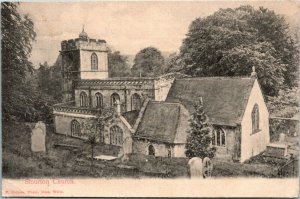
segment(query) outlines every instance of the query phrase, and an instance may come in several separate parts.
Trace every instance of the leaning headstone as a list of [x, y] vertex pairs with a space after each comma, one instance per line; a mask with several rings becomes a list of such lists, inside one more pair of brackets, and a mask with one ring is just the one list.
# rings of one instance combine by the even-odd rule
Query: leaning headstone
[[34, 152], [45, 152], [46, 150], [45, 144], [46, 132], [46, 127], [44, 123], [39, 121], [35, 126], [36, 127], [32, 130], [31, 137], [31, 150]]
[[194, 157], [190, 159], [188, 163], [189, 167], [190, 175], [191, 178], [198, 178], [202, 179], [203, 177], [203, 171], [202, 173], [203, 168], [202, 159], [198, 157]]
[[203, 174], [204, 178], [208, 178], [211, 177], [212, 172], [213, 168], [213, 165], [211, 161], [208, 157], [205, 157], [203, 160]]
[[279, 138], [279, 142], [282, 142], [280, 143], [285, 142], [285, 134], [284, 133], [280, 133]]

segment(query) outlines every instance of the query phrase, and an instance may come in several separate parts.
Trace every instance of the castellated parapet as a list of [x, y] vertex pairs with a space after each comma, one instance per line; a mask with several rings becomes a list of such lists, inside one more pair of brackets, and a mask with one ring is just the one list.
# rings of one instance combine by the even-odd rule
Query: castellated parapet
[[99, 40], [89, 38], [87, 34], [83, 30], [76, 39], [65, 40], [61, 42], [61, 49], [60, 54], [62, 58], [62, 70], [63, 84], [64, 102], [70, 101], [74, 101], [74, 80], [83, 80], [94, 79], [99, 80], [108, 78], [108, 59], [107, 52], [108, 54], [108, 49], [106, 45], [106, 41], [98, 39]]
[[63, 51], [82, 50], [94, 51], [107, 52], [108, 48], [107, 50], [106, 42], [105, 40], [97, 39], [99, 40], [94, 39], [86, 38], [88, 39], [81, 38], [77, 38], [75, 39], [65, 40], [61, 42], [61, 50]]

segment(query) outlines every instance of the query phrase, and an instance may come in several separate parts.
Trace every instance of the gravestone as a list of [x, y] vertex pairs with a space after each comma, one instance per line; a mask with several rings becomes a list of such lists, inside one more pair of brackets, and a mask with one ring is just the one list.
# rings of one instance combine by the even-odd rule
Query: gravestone
[[213, 165], [211, 161], [208, 157], [205, 157], [203, 160], [203, 174], [204, 178], [208, 178], [211, 177], [212, 172], [213, 168]]
[[189, 167], [190, 174], [190, 178], [198, 178], [203, 179], [203, 168], [202, 159], [198, 157], [194, 157], [190, 159], [188, 163]]
[[34, 152], [45, 152], [46, 150], [45, 144], [46, 132], [46, 126], [43, 122], [39, 121], [38, 124], [37, 122], [34, 129], [32, 129], [31, 138], [31, 150]]
[[269, 145], [268, 143], [265, 154], [267, 156], [282, 158], [283, 158], [287, 156], [287, 146], [286, 144], [278, 143], [270, 143]]

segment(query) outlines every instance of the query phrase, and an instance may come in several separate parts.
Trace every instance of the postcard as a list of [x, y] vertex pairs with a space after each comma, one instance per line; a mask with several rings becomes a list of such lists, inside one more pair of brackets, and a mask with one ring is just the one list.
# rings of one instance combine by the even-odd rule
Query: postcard
[[2, 134], [2, 196], [11, 197], [175, 197], [297, 197], [299, 190], [299, 52], [299, 3], [294, 1], [82, 1], [46, 2], [1, 2]]

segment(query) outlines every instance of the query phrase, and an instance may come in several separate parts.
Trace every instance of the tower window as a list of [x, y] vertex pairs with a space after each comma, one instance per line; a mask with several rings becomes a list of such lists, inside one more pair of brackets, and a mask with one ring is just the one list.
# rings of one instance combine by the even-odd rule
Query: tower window
[[259, 131], [259, 109], [257, 104], [255, 104], [253, 108], [251, 118], [252, 116], [252, 133], [255, 133]]
[[80, 106], [83, 107], [87, 107], [88, 105], [87, 94], [85, 92], [81, 92], [80, 95]]
[[98, 70], [98, 58], [96, 54], [94, 52], [91, 56], [91, 69], [94, 70]]

